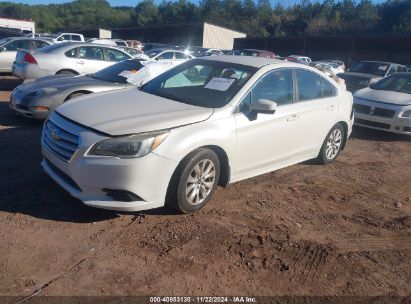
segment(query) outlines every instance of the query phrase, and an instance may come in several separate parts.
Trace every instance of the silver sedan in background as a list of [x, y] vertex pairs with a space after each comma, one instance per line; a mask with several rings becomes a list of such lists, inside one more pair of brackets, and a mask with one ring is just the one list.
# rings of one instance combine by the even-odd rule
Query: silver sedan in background
[[79, 43], [68, 42], [51, 45], [34, 52], [18, 51], [12, 70], [13, 75], [21, 79], [36, 79], [45, 76], [57, 74], [86, 75], [94, 73], [102, 69], [124, 60], [133, 58], [130, 54], [115, 47], [90, 43]]
[[0, 40], [0, 72], [4, 72], [9, 73], [12, 71], [12, 66], [16, 56], [18, 49], [34, 50], [45, 47], [52, 43], [44, 39], [37, 38], [19, 37], [11, 37]]
[[71, 99], [80, 95], [120, 89], [132, 86], [126, 79], [138, 72], [143, 66], [139, 60], [134, 59], [120, 62], [88, 76], [73, 76], [67, 74], [48, 76], [39, 79], [35, 81], [26, 83], [19, 86], [11, 93], [10, 108], [18, 113], [30, 118], [41, 119], [47, 118], [52, 111], [58, 106]]

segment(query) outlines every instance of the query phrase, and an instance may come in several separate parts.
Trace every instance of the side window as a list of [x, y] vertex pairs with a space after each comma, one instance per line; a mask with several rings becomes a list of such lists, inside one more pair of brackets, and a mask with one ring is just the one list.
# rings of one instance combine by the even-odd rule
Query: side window
[[33, 50], [35, 49], [35, 45], [33, 40], [22, 40], [22, 48], [28, 50]]
[[99, 47], [80, 47], [79, 50], [79, 56], [77, 57], [90, 60], [104, 60], [103, 49]]
[[250, 112], [251, 100], [251, 90], [240, 102], [237, 109], [237, 112], [240, 112], [245, 113]]
[[188, 56], [186, 54], [179, 52], [175, 52], [175, 58], [178, 59], [188, 59]]
[[395, 66], [391, 66], [387, 74], [388, 75], [390, 75], [396, 73], [396, 71], [397, 71]]
[[81, 39], [79, 35], [71, 35], [71, 40], [74, 41], [81, 41]]
[[121, 52], [117, 50], [111, 49], [106, 49], [108, 58], [109, 61], [113, 61], [117, 62], [122, 61], [130, 58]]
[[275, 102], [279, 105], [288, 104], [293, 102], [293, 84], [292, 71], [289, 69], [281, 69], [270, 72], [264, 76], [258, 81], [254, 87], [251, 92], [251, 103], [255, 102], [259, 99], [267, 99]]
[[160, 60], [164, 60], [164, 59], [168, 60], [172, 60], [174, 58], [173, 54], [175, 53], [173, 52], [164, 52], [164, 53], [160, 55], [157, 59]]
[[71, 58], [77, 57], [76, 56], [76, 50], [78, 49], [74, 48], [70, 50], [65, 52], [65, 56]]
[[63, 35], [63, 40], [66, 41], [70, 41], [71, 39], [71, 35], [67, 34], [65, 35]]
[[4, 46], [6, 52], [7, 51], [17, 51], [17, 49], [22, 48], [24, 48], [24, 44], [23, 40], [15, 40], [8, 43]]
[[301, 69], [295, 69], [296, 74], [298, 89], [298, 100], [301, 101], [316, 99], [322, 97], [322, 82], [320, 76], [310, 71]]
[[45, 47], [49, 45], [49, 44], [43, 41], [37, 40], [35, 42], [34, 40], [35, 48], [37, 49]]
[[403, 66], [398, 66], [397, 71], [400, 72], [407, 72], [407, 68]]
[[329, 97], [336, 96], [337, 92], [337, 89], [328, 81], [322, 77], [321, 76], [322, 88], [322, 97]]
[[64, 41], [65, 40], [64, 36], [61, 36], [57, 38], [57, 41]]

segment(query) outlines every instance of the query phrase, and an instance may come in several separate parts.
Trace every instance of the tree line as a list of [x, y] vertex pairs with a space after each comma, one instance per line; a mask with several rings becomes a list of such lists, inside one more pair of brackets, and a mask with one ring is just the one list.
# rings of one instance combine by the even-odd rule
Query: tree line
[[186, 0], [170, 1], [164, 0], [158, 4], [152, 0], [137, 1], [135, 7], [112, 7], [106, 0], [77, 0], [69, 3], [41, 5], [18, 4], [7, 2], [0, 2], [0, 17], [20, 19], [31, 19], [36, 22], [36, 32], [74, 31], [83, 29], [136, 27], [163, 24], [173, 24], [197, 22], [207, 22], [244, 32], [250, 37], [272, 37], [314, 35], [386, 34], [411, 34], [411, 0], [388, 0], [378, 3], [374, 3], [369, 0], [327, 0], [320, 2], [305, 0], [290, 6], [284, 6], [279, 3], [272, 3], [268, 0], [201, 0], [198, 4]]

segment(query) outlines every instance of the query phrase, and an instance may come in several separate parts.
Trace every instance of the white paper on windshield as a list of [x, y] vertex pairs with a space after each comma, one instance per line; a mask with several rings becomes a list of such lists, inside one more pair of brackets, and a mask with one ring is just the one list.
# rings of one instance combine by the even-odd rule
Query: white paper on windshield
[[235, 80], [236, 79], [229, 78], [225, 78], [213, 77], [204, 87], [204, 88], [221, 91], [226, 91], [232, 84]]
[[387, 66], [379, 66], [378, 69], [383, 71], [386, 70]]
[[129, 78], [135, 75], [135, 73], [133, 73], [130, 71], [125, 70], [118, 74], [118, 76], [119, 76], [127, 78]]

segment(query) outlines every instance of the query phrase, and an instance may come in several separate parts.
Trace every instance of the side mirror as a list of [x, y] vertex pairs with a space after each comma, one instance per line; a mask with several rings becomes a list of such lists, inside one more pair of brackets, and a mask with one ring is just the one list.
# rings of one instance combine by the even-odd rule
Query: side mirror
[[277, 103], [271, 100], [265, 99], [258, 99], [256, 102], [251, 104], [251, 111], [253, 111], [257, 113], [261, 113], [272, 114], [276, 111], [277, 105]]
[[0, 47], [0, 52], [2, 52], [6, 50], [6, 48], [4, 47]]

